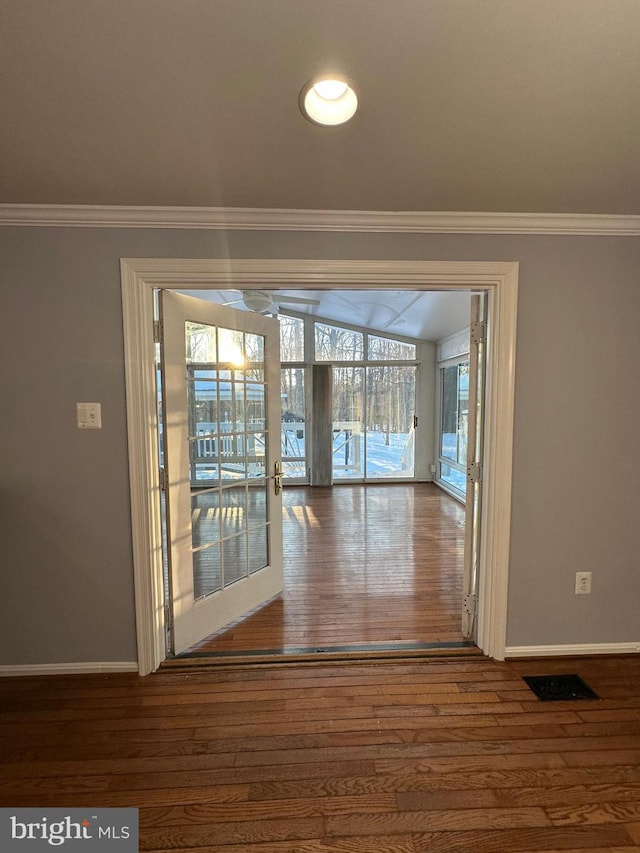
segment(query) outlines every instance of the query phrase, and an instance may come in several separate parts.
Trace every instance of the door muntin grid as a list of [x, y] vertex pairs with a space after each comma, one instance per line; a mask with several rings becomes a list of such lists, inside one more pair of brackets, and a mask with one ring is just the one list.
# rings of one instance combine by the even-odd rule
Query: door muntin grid
[[185, 334], [190, 488], [191, 492], [191, 547], [193, 558], [193, 597], [196, 602], [218, 592], [269, 566], [270, 542], [268, 480], [267, 392], [264, 361], [265, 341], [264, 336], [218, 326], [185, 321]]

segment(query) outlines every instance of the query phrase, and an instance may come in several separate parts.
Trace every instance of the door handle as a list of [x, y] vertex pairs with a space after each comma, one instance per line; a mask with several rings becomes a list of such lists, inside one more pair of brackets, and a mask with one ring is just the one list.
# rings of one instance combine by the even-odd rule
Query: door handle
[[275, 494], [277, 495], [281, 492], [282, 486], [282, 466], [280, 461], [276, 461], [274, 465], [274, 486]]

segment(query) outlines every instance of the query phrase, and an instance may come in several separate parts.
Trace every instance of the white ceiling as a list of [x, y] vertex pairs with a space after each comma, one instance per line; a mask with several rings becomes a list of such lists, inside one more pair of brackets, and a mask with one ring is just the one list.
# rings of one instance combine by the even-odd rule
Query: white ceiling
[[[322, 290], [314, 291], [278, 290], [273, 292], [280, 300], [281, 307], [285, 312], [309, 314], [330, 321], [368, 328], [384, 334], [391, 334], [423, 340], [438, 341], [469, 325], [470, 305], [470, 294], [459, 292], [436, 291], [348, 290]], [[189, 295], [210, 300], [220, 304], [231, 304], [234, 308], [245, 310], [240, 291], [188, 291], [182, 291]], [[286, 295], [320, 300], [320, 305], [286, 304]]]
[[[1, 0], [0, 11], [0, 203], [196, 206], [393, 211], [478, 211], [640, 214], [640, 2], [634, 0], [94, 0]], [[352, 122], [339, 128], [317, 128], [298, 113], [298, 91], [315, 74], [331, 69], [356, 80], [362, 105]]]

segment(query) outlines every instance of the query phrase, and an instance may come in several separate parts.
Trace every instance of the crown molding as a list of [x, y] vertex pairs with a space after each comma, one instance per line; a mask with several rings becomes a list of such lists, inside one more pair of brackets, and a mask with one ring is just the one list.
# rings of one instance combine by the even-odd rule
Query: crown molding
[[237, 208], [113, 206], [67, 205], [26, 205], [0, 204], [0, 225], [11, 226], [46, 227], [147, 228], [280, 231], [319, 231], [377, 233], [504, 234], [576, 235], [581, 236], [640, 236], [640, 215], [449, 212], [409, 211], [359, 211]]

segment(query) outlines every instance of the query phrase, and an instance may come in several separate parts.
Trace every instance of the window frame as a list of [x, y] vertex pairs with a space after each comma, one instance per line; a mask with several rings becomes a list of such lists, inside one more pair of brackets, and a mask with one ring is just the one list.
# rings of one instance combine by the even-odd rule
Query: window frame
[[[436, 462], [435, 483], [454, 498], [464, 505], [466, 501], [466, 475], [467, 471], [466, 462], [463, 464], [442, 455], [443, 417], [443, 371], [447, 368], [470, 362], [470, 352], [465, 352], [436, 362], [436, 384], [435, 405], [436, 413], [435, 448], [434, 455]], [[465, 475], [465, 487], [459, 490], [452, 484], [442, 478], [442, 468], [443, 464], [458, 470]]]
[[[415, 415], [419, 408], [418, 393], [419, 383], [418, 379], [422, 365], [420, 340], [406, 336], [385, 334], [378, 330], [328, 319], [307, 313], [288, 309], [281, 309], [279, 315], [304, 320], [304, 362], [281, 362], [281, 369], [292, 368], [305, 368], [305, 428], [311, 422], [312, 376], [312, 365], [330, 365], [337, 368], [344, 367], [363, 367], [366, 381], [366, 368], [379, 366], [400, 367], [406, 366], [415, 368]], [[362, 344], [363, 358], [351, 360], [316, 360], [316, 340], [315, 336], [317, 324], [362, 334]], [[415, 358], [385, 360], [368, 358], [370, 336], [379, 339], [386, 339], [413, 346], [415, 350]], [[366, 475], [366, 449], [363, 477], [338, 478], [340, 482], [356, 484], [366, 482], [382, 483], [397, 482], [413, 482], [418, 478], [414, 469], [413, 477], [370, 477]], [[309, 462], [308, 449], [305, 458], [306, 477], [284, 477], [285, 486], [309, 483]]]

